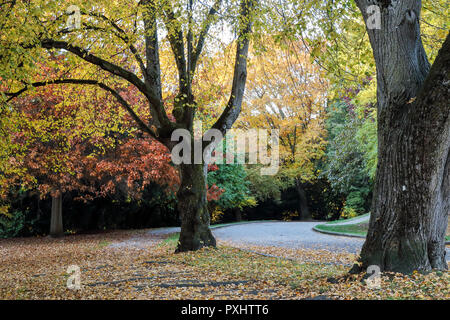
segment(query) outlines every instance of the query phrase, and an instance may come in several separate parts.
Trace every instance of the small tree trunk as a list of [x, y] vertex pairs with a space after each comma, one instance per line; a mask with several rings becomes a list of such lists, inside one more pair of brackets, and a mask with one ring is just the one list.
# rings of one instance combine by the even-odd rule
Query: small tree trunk
[[237, 208], [234, 209], [235, 213], [235, 220], [238, 222], [242, 221], [242, 214], [241, 209]]
[[207, 208], [206, 189], [206, 181], [207, 167], [202, 164], [180, 164], [181, 184], [177, 194], [178, 208], [181, 218], [181, 230], [179, 243], [176, 252], [194, 251], [204, 247], [210, 246], [215, 247], [216, 241], [209, 228], [210, 222], [210, 216]]
[[309, 209], [305, 192], [301, 181], [300, 180], [296, 180], [296, 189], [299, 197], [298, 201], [299, 203], [299, 207], [300, 213], [299, 211], [300, 216], [300, 220], [311, 220], [312, 218]]
[[62, 193], [57, 196], [52, 198], [51, 220], [50, 231], [50, 236], [54, 237], [58, 237], [63, 236], [63, 228], [62, 207]]

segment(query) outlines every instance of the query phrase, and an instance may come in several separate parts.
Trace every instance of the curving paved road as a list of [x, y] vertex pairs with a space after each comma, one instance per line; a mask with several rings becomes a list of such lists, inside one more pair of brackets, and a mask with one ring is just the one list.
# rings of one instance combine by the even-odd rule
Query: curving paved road
[[[324, 222], [267, 222], [262, 223], [253, 223], [228, 226], [212, 230], [216, 238], [236, 243], [265, 246], [277, 246], [291, 248], [300, 248], [323, 249], [334, 251], [345, 251], [353, 253], [359, 253], [364, 242], [364, 238], [357, 238], [342, 236], [337, 236], [319, 233], [312, 230], [314, 226]], [[446, 252], [446, 259], [450, 262], [450, 249], [447, 245]]]
[[301, 248], [324, 249], [332, 251], [345, 251], [353, 253], [358, 253], [363, 245], [364, 239], [323, 234], [313, 231], [312, 228], [323, 222], [265, 222], [263, 223], [251, 223], [224, 227], [213, 230], [215, 237], [221, 240], [230, 241], [235, 243], [266, 246], [277, 246], [291, 248]]
[[[212, 232], [217, 239], [244, 245], [269, 246], [276, 246], [288, 248], [298, 248], [321, 249], [332, 251], [344, 251], [352, 253], [359, 253], [364, 242], [364, 238], [358, 238], [325, 234], [313, 231], [313, 227], [324, 222], [249, 222], [227, 226], [212, 228]], [[161, 236], [180, 231], [179, 227], [152, 229], [147, 234]], [[130, 245], [139, 247], [149, 239], [131, 239], [114, 246]], [[446, 258], [450, 262], [450, 248], [448, 245], [446, 249], [447, 253]]]

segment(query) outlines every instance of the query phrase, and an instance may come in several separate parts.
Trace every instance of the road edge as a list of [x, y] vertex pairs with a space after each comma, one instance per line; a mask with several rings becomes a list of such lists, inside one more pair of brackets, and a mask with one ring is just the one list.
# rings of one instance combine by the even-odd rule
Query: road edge
[[[349, 237], [360, 238], [366, 238], [366, 236], [364, 236], [356, 234], [346, 233], [342, 233], [333, 231], [329, 231], [318, 229], [316, 226], [312, 228], [312, 230], [319, 233], [328, 234], [332, 235]], [[445, 245], [450, 245], [450, 241], [445, 241]]]
[[327, 231], [316, 228], [316, 226], [315, 226], [311, 229], [314, 231], [320, 233], [333, 235], [342, 236], [358, 238], [367, 238], [364, 236], [355, 234], [347, 233], [343, 233], [332, 231]]

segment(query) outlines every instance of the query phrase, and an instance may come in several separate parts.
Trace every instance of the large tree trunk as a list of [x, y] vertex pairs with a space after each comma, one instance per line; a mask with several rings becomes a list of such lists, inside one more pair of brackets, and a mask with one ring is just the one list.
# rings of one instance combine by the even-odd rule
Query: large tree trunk
[[62, 206], [62, 196], [61, 192], [58, 196], [54, 197], [52, 197], [51, 220], [50, 227], [50, 236], [55, 237], [59, 237], [64, 235], [63, 229]]
[[299, 204], [299, 208], [300, 220], [311, 220], [312, 218], [309, 209], [307, 201], [307, 199], [303, 186], [302, 182], [300, 180], [296, 180], [296, 188], [299, 198], [298, 197]]
[[177, 194], [178, 206], [178, 210], [181, 216], [181, 230], [179, 244], [175, 252], [193, 251], [208, 246], [216, 247], [216, 241], [209, 228], [210, 222], [210, 216], [207, 208], [206, 189], [206, 183], [207, 169], [206, 165], [200, 164], [180, 164], [181, 185]]
[[[389, 271], [409, 273], [415, 270], [428, 271], [432, 269], [447, 269], [445, 258], [445, 235], [450, 198], [450, 174], [449, 170], [450, 130], [449, 86], [450, 42], [448, 37], [431, 70], [420, 39], [419, 19], [421, 1], [375, 1], [381, 8], [381, 30], [368, 30], [377, 67], [378, 95], [378, 163], [368, 235], [362, 249], [359, 265], [354, 265], [353, 272], [364, 271], [369, 265], [378, 265], [382, 271]], [[370, 1], [356, 1], [367, 19], [366, 8]]]

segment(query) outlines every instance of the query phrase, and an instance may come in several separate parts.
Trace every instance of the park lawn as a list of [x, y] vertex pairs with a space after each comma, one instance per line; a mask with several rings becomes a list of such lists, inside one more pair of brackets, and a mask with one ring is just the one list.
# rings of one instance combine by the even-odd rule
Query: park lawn
[[358, 220], [364, 217], [369, 217], [370, 213], [365, 213], [367, 214], [360, 215], [352, 218], [344, 219], [340, 219], [332, 221], [330, 221], [326, 223], [327, 225], [336, 224], [344, 222], [348, 222], [354, 220]]
[[[217, 249], [205, 249], [195, 252], [173, 254], [176, 242], [163, 242], [165, 237], [150, 235], [145, 230], [117, 231], [92, 235], [74, 235], [59, 239], [43, 238], [25, 238], [0, 240], [0, 299], [299, 299], [320, 297], [334, 299], [449, 299], [449, 272], [433, 272], [427, 275], [417, 273], [407, 276], [396, 274], [387, 274], [381, 278], [381, 289], [370, 289], [362, 279], [362, 275], [348, 276], [349, 267], [356, 257], [350, 254], [340, 254], [323, 250], [293, 250], [266, 247], [232, 248], [229, 244], [220, 242]], [[68, 276], [66, 272], [69, 265], [78, 265], [81, 270], [81, 290], [69, 290], [66, 286]], [[329, 263], [333, 261], [343, 263], [338, 265]]]
[[368, 223], [359, 223], [359, 224], [337, 225], [331, 224], [327, 224], [317, 225], [316, 228], [317, 229], [325, 231], [329, 231], [334, 232], [350, 234], [364, 236], [366, 236], [368, 228]]

